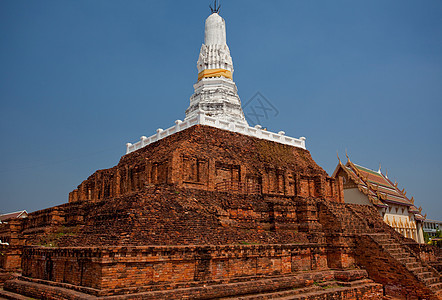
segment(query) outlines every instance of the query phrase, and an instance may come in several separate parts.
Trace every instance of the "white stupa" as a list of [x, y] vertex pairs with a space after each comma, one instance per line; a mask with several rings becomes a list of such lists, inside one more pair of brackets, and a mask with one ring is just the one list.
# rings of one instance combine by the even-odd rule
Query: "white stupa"
[[210, 126], [280, 143], [305, 149], [305, 137], [295, 138], [286, 136], [282, 130], [276, 133], [265, 130], [259, 124], [251, 128], [245, 119], [236, 85], [233, 79], [233, 64], [229, 48], [226, 42], [226, 30], [225, 21], [219, 14], [219, 8], [215, 5], [215, 9], [212, 8], [212, 14], [206, 19], [204, 44], [202, 45], [197, 63], [198, 75], [197, 82], [194, 86], [194, 93], [190, 98], [190, 104], [186, 111], [185, 121], [176, 120], [174, 126], [164, 130], [160, 128], [150, 137], [142, 136], [138, 142], [126, 144], [127, 148], [126, 153], [132, 152], [168, 136], [198, 124]]
[[233, 64], [229, 48], [226, 42], [226, 32], [225, 21], [218, 13], [218, 9], [206, 19], [205, 26], [205, 41], [201, 48], [197, 63], [198, 75], [198, 80], [194, 87], [194, 93], [190, 99], [190, 105], [186, 112], [186, 116], [185, 120], [192, 118], [198, 114], [203, 113], [207, 116], [215, 117], [222, 120], [239, 124], [248, 125], [241, 107], [241, 102], [237, 92], [237, 87], [233, 80]]

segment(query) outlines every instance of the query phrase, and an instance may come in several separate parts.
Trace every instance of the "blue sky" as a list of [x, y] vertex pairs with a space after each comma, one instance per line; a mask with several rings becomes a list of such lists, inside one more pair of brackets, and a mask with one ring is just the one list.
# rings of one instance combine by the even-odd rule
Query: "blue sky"
[[[7, 212], [24, 209], [32, 211], [67, 202], [67, 194], [96, 170], [114, 166], [125, 152], [125, 143], [137, 141], [141, 135], [150, 136], [158, 128], [171, 127], [176, 119], [183, 119], [197, 77], [196, 62], [204, 36], [204, 20], [209, 14], [209, 1], [117, 1], [113, 0], [75, 1], [15, 1], [1, 0], [0, 9], [0, 212]], [[262, 125], [273, 131], [284, 130], [288, 136], [307, 138], [307, 147], [318, 164], [331, 174], [337, 164], [336, 151], [345, 161], [345, 148], [354, 162], [376, 170], [381, 162], [383, 169], [422, 206], [429, 218], [442, 219], [440, 184], [442, 180], [442, 120], [442, 2], [437, 0], [417, 1], [327, 1], [243, 1], [224, 0], [220, 11], [227, 24], [227, 38], [235, 68], [234, 78], [243, 104], [259, 92], [280, 112], [261, 121]]]

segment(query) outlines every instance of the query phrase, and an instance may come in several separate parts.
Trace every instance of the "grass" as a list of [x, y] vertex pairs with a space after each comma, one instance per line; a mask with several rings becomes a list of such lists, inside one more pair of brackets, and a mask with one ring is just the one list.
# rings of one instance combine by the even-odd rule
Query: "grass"
[[239, 244], [242, 245], [258, 245], [261, 243], [256, 242], [242, 241], [240, 241]]
[[56, 230], [58, 231], [49, 234], [41, 241], [40, 245], [46, 247], [57, 247], [60, 239], [61, 239], [65, 236], [75, 236], [78, 229], [77, 227], [71, 227], [61, 226], [61, 227]]

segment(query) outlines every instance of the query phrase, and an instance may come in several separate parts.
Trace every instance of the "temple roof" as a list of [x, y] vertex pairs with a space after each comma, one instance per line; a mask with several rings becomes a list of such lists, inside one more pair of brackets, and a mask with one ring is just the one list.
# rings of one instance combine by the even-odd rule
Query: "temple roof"
[[400, 190], [397, 183], [391, 182], [387, 175], [383, 174], [380, 169], [376, 171], [370, 169], [352, 162], [348, 158], [348, 161], [345, 165], [340, 161], [334, 172], [333, 177], [337, 177], [340, 172], [344, 172], [348, 175], [347, 177], [355, 184], [356, 184], [359, 190], [366, 195], [372, 204], [379, 207], [387, 207], [392, 204], [407, 206], [410, 212], [415, 214], [416, 219], [421, 220], [425, 219], [425, 217], [421, 215], [421, 208], [418, 209], [414, 204], [414, 198], [409, 199], [406, 195], [405, 189]]
[[5, 221], [11, 219], [21, 218], [25, 218], [29, 215], [28, 214], [26, 210], [21, 210], [23, 211], [19, 211], [5, 214], [0, 215], [0, 221]]

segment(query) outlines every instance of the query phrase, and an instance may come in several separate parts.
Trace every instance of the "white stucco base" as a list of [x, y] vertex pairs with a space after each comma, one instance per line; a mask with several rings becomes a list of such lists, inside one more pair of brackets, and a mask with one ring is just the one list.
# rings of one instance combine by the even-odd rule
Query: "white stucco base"
[[126, 154], [130, 153], [168, 136], [198, 124], [201, 125], [205, 125], [246, 135], [262, 139], [276, 142], [305, 149], [305, 137], [300, 137], [299, 139], [286, 136], [283, 131], [276, 133], [270, 132], [262, 129], [261, 125], [256, 125], [254, 128], [247, 125], [229, 122], [215, 117], [211, 117], [201, 113], [184, 121], [179, 120], [175, 121], [175, 125], [165, 130], [161, 129], [157, 129], [157, 133], [149, 137], [142, 136], [138, 142], [133, 144], [128, 142], [126, 145]]

